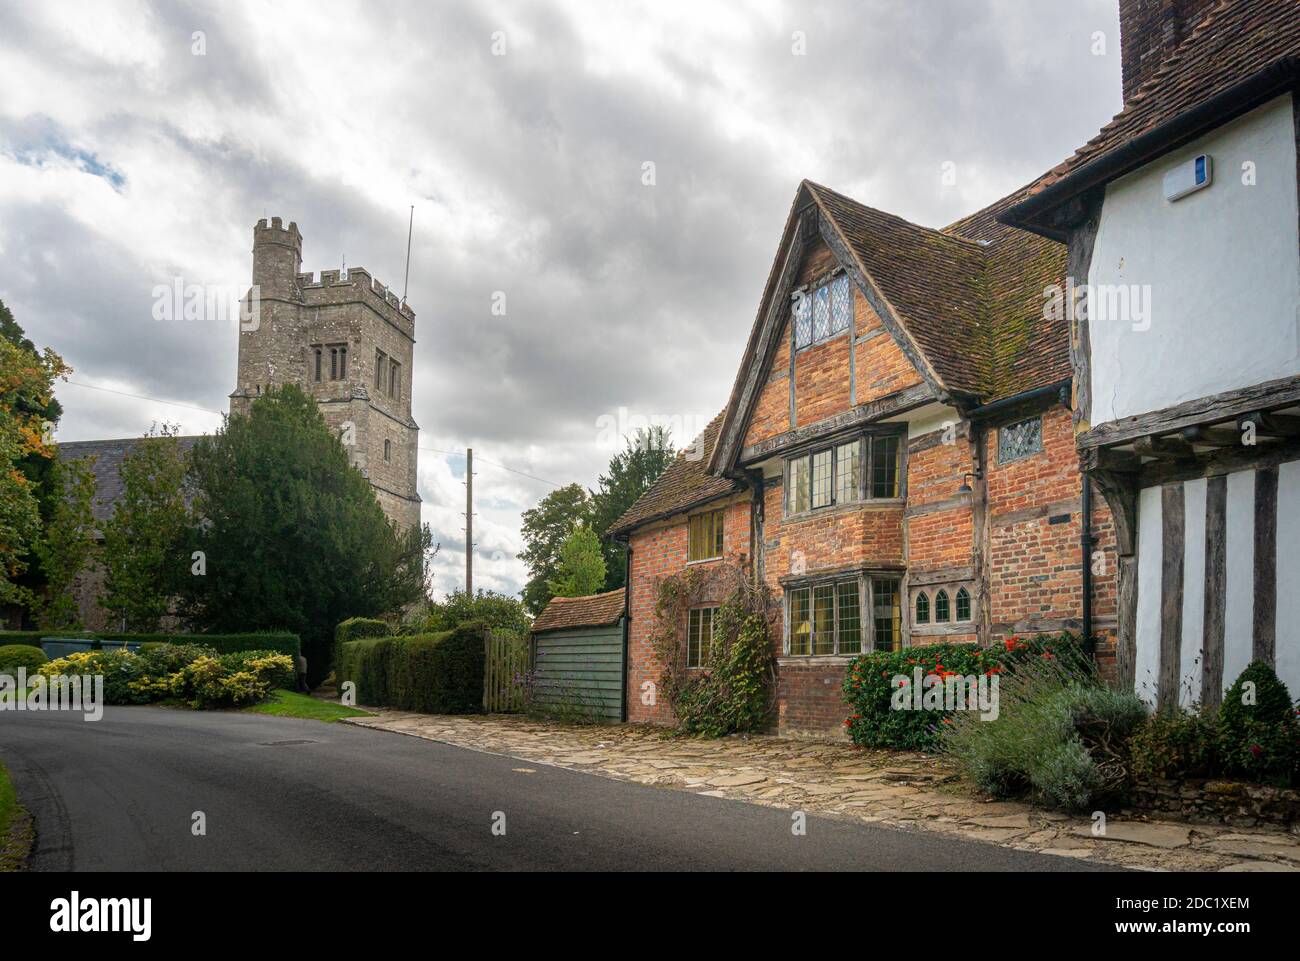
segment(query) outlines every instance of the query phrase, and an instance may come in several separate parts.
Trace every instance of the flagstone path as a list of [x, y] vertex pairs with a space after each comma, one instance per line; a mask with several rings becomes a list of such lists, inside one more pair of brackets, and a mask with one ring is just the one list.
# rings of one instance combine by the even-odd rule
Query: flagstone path
[[617, 779], [817, 814], [935, 832], [1063, 857], [1086, 858], [1141, 869], [1183, 871], [1300, 871], [1300, 834], [1265, 828], [1240, 828], [1149, 819], [1131, 811], [1107, 812], [1103, 833], [1095, 833], [1093, 819], [982, 797], [959, 780], [942, 758], [914, 753], [861, 749], [845, 743], [794, 740], [762, 735], [706, 740], [666, 736], [662, 730], [638, 725], [587, 727], [544, 723], [513, 715], [438, 716], [369, 708], [375, 716], [344, 719], [350, 723]]

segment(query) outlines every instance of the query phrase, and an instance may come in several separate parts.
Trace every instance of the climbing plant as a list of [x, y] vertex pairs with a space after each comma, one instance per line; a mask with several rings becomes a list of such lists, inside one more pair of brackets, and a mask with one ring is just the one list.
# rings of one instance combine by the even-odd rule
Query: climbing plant
[[[775, 692], [775, 666], [769, 642], [770, 612], [766, 589], [752, 585], [739, 565], [724, 564], [693, 568], [659, 580], [651, 642], [663, 669], [660, 685], [682, 733], [713, 737], [762, 729], [772, 714]], [[720, 598], [712, 623], [712, 635], [700, 668], [687, 668], [687, 628], [689, 610]]]

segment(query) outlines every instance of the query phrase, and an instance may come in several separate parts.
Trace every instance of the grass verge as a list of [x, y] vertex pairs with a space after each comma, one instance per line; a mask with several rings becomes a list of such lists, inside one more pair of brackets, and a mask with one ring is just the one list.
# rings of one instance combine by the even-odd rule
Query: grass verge
[[0, 763], [0, 872], [10, 872], [19, 870], [24, 866], [31, 849], [34, 833], [30, 816], [18, 802], [6, 768]]
[[248, 712], [276, 716], [305, 718], [327, 722], [334, 722], [342, 718], [365, 716], [371, 716], [369, 712], [349, 707], [333, 702], [325, 701], [303, 694], [281, 689], [273, 692], [270, 700], [244, 708]]

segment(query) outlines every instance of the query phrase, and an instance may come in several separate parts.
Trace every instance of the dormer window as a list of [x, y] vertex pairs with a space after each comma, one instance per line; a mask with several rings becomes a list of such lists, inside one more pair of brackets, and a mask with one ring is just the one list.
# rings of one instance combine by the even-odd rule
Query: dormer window
[[810, 289], [796, 291], [793, 300], [792, 313], [796, 349], [801, 349], [826, 340], [849, 329], [852, 322], [852, 297], [848, 276], [842, 273]]

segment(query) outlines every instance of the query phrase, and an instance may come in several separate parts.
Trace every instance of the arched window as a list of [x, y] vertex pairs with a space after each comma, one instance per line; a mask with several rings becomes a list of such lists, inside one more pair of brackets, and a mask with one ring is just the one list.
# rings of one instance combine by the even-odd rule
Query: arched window
[[950, 619], [950, 606], [949, 597], [946, 590], [940, 590], [937, 594], [935, 600], [935, 619], [936, 623], [947, 623]]
[[314, 380], [319, 383], [322, 378], [322, 348], [315, 348], [314, 353]]
[[383, 457], [385, 462], [391, 461], [391, 440], [385, 439], [383, 447]]
[[971, 608], [969, 592], [963, 587], [958, 590], [956, 597], [956, 621], [966, 621], [971, 619]]
[[346, 379], [347, 373], [347, 347], [343, 346], [339, 348], [339, 369], [338, 380]]
[[331, 348], [330, 351], [331, 364], [330, 373], [330, 380], [338, 380], [338, 348]]
[[930, 621], [930, 601], [928, 595], [924, 592], [920, 592], [916, 599], [916, 608], [915, 619], [917, 624], [928, 624]]

